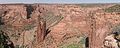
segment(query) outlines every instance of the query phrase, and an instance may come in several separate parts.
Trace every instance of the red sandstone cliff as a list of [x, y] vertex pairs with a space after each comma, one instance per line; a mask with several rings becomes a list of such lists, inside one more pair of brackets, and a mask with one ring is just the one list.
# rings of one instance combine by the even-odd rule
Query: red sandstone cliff
[[[19, 46], [26, 45], [30, 48], [58, 48], [57, 46], [68, 37], [83, 35], [88, 36], [90, 41], [90, 48], [101, 48], [102, 46], [104, 37], [111, 31], [111, 27], [115, 25], [120, 23], [119, 19], [120, 15], [119, 17], [120, 14], [114, 13], [108, 13], [103, 11], [102, 9], [105, 8], [112, 6], [110, 3], [110, 5], [106, 5], [98, 7], [84, 7], [86, 8], [76, 5], [46, 5], [42, 4], [42, 5], [37, 4], [31, 5], [21, 5], [21, 4], [16, 5], [12, 4], [14, 5], [0, 5], [0, 14], [3, 19], [3, 22], [5, 22], [5, 25], [12, 26], [11, 30], [13, 30], [12, 33], [8, 33], [11, 39], [15, 45], [21, 45]], [[39, 17], [50, 16], [48, 15], [53, 16], [57, 16], [48, 20], [53, 19], [55, 20], [47, 21], [42, 21], [37, 18]], [[51, 25], [54, 21], [59, 19], [60, 21], [59, 17], [58, 19], [54, 19], [59, 16], [62, 16], [63, 18], [59, 23], [55, 25], [56, 26]], [[48, 34], [45, 39], [44, 37], [46, 35], [46, 31], [45, 31], [48, 27], [51, 30], [49, 34]], [[48, 42], [47, 40], [48, 36], [50, 38], [49, 36], [52, 36], [53, 40], [49, 41], [49, 42], [53, 41], [52, 43], [46, 43]], [[43, 41], [43, 42], [42, 46], [40, 43], [36, 45], [37, 41], [39, 42]], [[19, 38], [15, 36], [15, 37], [10, 36], [13, 35], [17, 35], [20, 34], [19, 37]], [[45, 47], [46, 44], [50, 45]], [[32, 25], [32, 29], [30, 28]], [[24, 27], [25, 25], [25, 29]], [[51, 27], [52, 26], [54, 27]], [[26, 28], [27, 27], [29, 28]], [[44, 39], [46, 40], [43, 40]]]

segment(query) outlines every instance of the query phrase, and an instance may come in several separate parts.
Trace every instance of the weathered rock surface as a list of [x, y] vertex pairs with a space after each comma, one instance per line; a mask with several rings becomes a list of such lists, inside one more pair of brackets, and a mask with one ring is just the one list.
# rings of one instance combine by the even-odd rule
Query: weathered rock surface
[[[114, 13], [108, 13], [103, 11], [104, 8], [107, 8], [113, 5], [109, 4], [107, 5], [96, 7], [82, 7], [78, 5], [58, 5], [60, 4], [56, 5], [41, 4], [35, 4], [31, 5], [31, 6], [33, 10], [28, 15], [27, 9], [26, 5], [22, 4], [14, 5], [14, 4], [12, 5], [0, 5], [0, 14], [3, 19], [3, 23], [4, 21], [6, 26], [7, 25], [12, 26], [11, 30], [13, 30], [12, 32], [8, 33], [8, 34], [15, 45], [17, 45], [22, 46], [22, 45], [26, 46], [30, 48], [59, 48], [58, 45], [67, 38], [75, 36], [86, 36], [92, 38], [89, 40], [95, 40], [91, 42], [90, 43], [90, 47], [95, 48], [101, 48], [102, 46], [103, 40], [107, 34], [109, 34], [111, 32], [111, 28], [116, 25], [120, 23], [119, 19], [120, 15], [119, 17], [120, 14]], [[39, 21], [38, 18], [39, 16], [43, 17], [44, 16], [61, 16], [64, 18], [61, 21], [52, 27], [48, 28], [51, 30], [49, 34], [48, 34], [43, 42], [42, 46], [41, 43], [37, 44], [36, 45], [37, 38], [35, 38], [42, 35], [40, 34], [37, 35], [37, 32], [40, 30], [37, 30], [37, 27], [39, 27], [38, 22]], [[31, 25], [26, 27], [30, 28], [32, 25], [32, 28], [27, 30], [28, 29], [24, 30], [26, 29], [23, 27], [27, 25]], [[51, 23], [51, 22], [55, 20], [53, 20], [52, 21], [47, 23]], [[13, 38], [12, 35], [15, 35]], [[30, 16], [29, 17], [29, 18], [26, 17]], [[49, 25], [50, 24], [46, 25], [49, 26]], [[51, 18], [54, 19], [56, 18]], [[50, 40], [47, 40], [48, 39]]]

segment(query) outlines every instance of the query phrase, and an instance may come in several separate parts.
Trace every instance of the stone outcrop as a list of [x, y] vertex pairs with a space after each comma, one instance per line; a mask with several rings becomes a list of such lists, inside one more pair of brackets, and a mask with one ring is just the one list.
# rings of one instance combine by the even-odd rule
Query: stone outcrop
[[[1, 4], [0, 7], [0, 16], [7, 27], [7, 28], [4, 29], [8, 34], [15, 45], [16, 46], [20, 45], [19, 46], [19, 47], [24, 46], [26, 46], [30, 48], [51, 48], [58, 48], [57, 46], [63, 41], [68, 38], [75, 36], [84, 36], [89, 37], [89, 47], [94, 48], [101, 48], [103, 45], [103, 40], [111, 31], [113, 26], [114, 26], [120, 23], [119, 19], [120, 15], [119, 17], [120, 14], [114, 13], [109, 13], [102, 10], [105, 8], [107, 8], [113, 5], [111, 4], [110, 4], [94, 7], [83, 7], [79, 5], [73, 5], [55, 4], [35, 4], [31, 5], [25, 4], [13, 4], [9, 5]], [[48, 36], [52, 41], [49, 42], [52, 44], [47, 44], [50, 46], [44, 46], [46, 45], [48, 41], [45, 40], [48, 39]], [[46, 31], [48, 28], [49, 32], [49, 33]], [[41, 43], [41, 42], [43, 42], [42, 46]], [[37, 45], [35, 44], [38, 43]], [[43, 41], [47, 41], [45, 42]]]

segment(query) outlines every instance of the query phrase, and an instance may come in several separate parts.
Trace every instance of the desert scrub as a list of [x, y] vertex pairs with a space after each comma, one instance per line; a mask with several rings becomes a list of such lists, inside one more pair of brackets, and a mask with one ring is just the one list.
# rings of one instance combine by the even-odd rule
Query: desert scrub
[[21, 45], [16, 45], [15, 48], [28, 48], [26, 44], [26, 46], [24, 45], [23, 45], [19, 46]]
[[100, 7], [104, 5], [105, 4], [76, 4], [79, 5], [81, 7]]
[[23, 26], [24, 30], [30, 30], [34, 28], [35, 26], [31, 24], [27, 24], [29, 25], [25, 25], [24, 28]]
[[[9, 41], [11, 41], [9, 40], [9, 36], [7, 36], [7, 34], [5, 32], [2, 31], [0, 31], [0, 48], [12, 48], [11, 46], [13, 46], [13, 45], [8, 44]], [[9, 46], [10, 45], [10, 46]]]
[[105, 12], [111, 12], [109, 13], [114, 12], [120, 12], [120, 5], [118, 4], [115, 5], [108, 8], [104, 9]]
[[28, 31], [34, 28], [35, 26], [36, 28], [36, 21], [32, 21], [29, 23], [25, 24], [18, 29], [18, 31], [23, 32], [24, 31]]
[[80, 48], [79, 45], [75, 44], [71, 44], [66, 47], [68, 48]]
[[112, 32], [120, 32], [120, 24], [118, 24], [112, 27]]
[[80, 44], [85, 44], [85, 41], [86, 37], [81, 37], [79, 43]]
[[59, 45], [59, 48], [85, 48], [85, 41], [86, 37], [84, 37], [80, 36], [80, 37], [75, 36], [70, 38], [69, 38], [65, 40], [62, 40], [64, 41], [60, 44], [62, 45]]

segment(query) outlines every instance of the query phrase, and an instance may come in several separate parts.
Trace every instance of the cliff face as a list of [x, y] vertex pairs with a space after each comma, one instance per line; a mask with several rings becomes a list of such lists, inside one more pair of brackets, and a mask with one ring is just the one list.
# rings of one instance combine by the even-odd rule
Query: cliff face
[[[31, 48], [59, 48], [59, 45], [67, 44], [70, 40], [70, 42], [78, 41], [77, 44], [79, 41], [79, 37], [84, 36], [91, 38], [88, 40], [92, 42], [88, 42], [91, 44], [90, 47], [95, 48], [99, 47], [100, 48], [103, 46], [103, 40], [111, 31], [113, 26], [114, 26], [120, 23], [119, 18], [120, 17], [118, 13], [109, 13], [102, 10], [105, 8], [107, 8], [112, 6], [115, 4], [110, 4], [98, 6], [92, 7], [84, 7], [80, 5], [55, 5], [41, 4], [25, 5], [20, 4], [16, 5], [0, 5], [0, 17], [2, 18], [2, 22], [4, 22], [4, 25], [1, 26], [4, 26], [3, 30], [9, 35], [10, 39], [13, 43], [16, 46], [20, 46], [18, 47], [25, 46]], [[41, 38], [45, 40], [41, 43], [43, 44], [36, 42], [39, 40], [41, 40]], [[41, 23], [41, 19], [45, 20], [45, 24], [43, 20]], [[92, 41], [93, 40], [95, 41]]]

